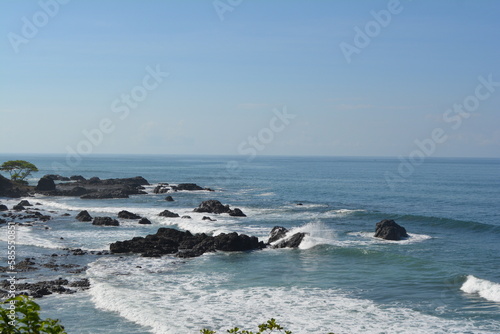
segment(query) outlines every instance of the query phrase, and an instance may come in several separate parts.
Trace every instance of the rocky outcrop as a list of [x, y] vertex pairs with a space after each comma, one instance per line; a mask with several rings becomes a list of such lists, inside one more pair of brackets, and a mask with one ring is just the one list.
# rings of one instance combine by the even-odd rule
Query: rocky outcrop
[[[56, 175], [47, 175], [40, 180], [38, 185], [35, 190], [40, 193], [53, 196], [79, 196], [83, 199], [100, 199], [123, 198], [127, 198], [131, 195], [146, 194], [143, 190], [143, 185], [149, 185], [148, 181], [138, 175], [138, 177], [117, 179], [108, 179], [102, 180], [97, 177], [93, 177], [88, 180], [81, 176], [73, 176], [70, 178], [60, 177]], [[73, 180], [73, 182], [64, 182], [55, 184], [53, 179], [62, 180]]]
[[393, 220], [385, 219], [376, 224], [376, 231], [374, 236], [378, 238], [383, 238], [381, 239], [389, 240], [398, 241], [403, 239], [409, 237], [405, 228], [399, 225]]
[[40, 192], [53, 191], [57, 188], [56, 187], [54, 180], [50, 178], [44, 177], [42, 177], [38, 182], [37, 186], [35, 187], [35, 191]]
[[77, 220], [83, 222], [88, 222], [93, 220], [93, 219], [88, 212], [89, 211], [83, 210], [85, 211], [81, 211], [76, 217]]
[[302, 232], [298, 232], [289, 237], [288, 238], [289, 230], [283, 227], [279, 226], [275, 226], [272, 230], [268, 241], [268, 245], [271, 245], [272, 248], [298, 248], [303, 240], [307, 234]]
[[45, 175], [41, 178], [46, 178], [50, 179], [54, 181], [68, 181], [72, 180], [70, 178], [55, 174], [49, 174]]
[[105, 226], [119, 226], [119, 222], [117, 220], [110, 217], [95, 217], [93, 220], [92, 225]]
[[[49, 281], [44, 281], [33, 283], [16, 283], [16, 291], [23, 292], [34, 298], [38, 298], [55, 293], [64, 294], [71, 294], [76, 292], [79, 290], [84, 290], [90, 288], [90, 283], [88, 279], [84, 279], [76, 281], [71, 282], [66, 279], [58, 278], [60, 279]], [[4, 280], [1, 284], [2, 288], [7, 290], [11, 288], [10, 287], [11, 282]], [[76, 288], [78, 290], [71, 289], [69, 287]]]
[[4, 197], [17, 198], [25, 196], [27, 196], [29, 191], [30, 191], [30, 187], [25, 186], [17, 184], [6, 178], [4, 176], [0, 175], [0, 197]]
[[123, 210], [118, 213], [118, 218], [127, 219], [141, 219], [142, 217], [131, 212], [124, 210]]
[[220, 201], [216, 200], [209, 200], [201, 203], [198, 208], [194, 209], [194, 212], [203, 213], [211, 213], [218, 214], [227, 213], [231, 216], [242, 217], [246, 217], [246, 216], [241, 210], [237, 208], [231, 210], [229, 205], [223, 205]]
[[8, 209], [8, 207], [6, 205], [0, 204], [0, 211], [7, 211]]
[[180, 216], [176, 213], [174, 213], [168, 210], [165, 210], [158, 215], [160, 216], [170, 218], [179, 218]]
[[138, 223], [141, 224], [151, 224], [151, 221], [146, 218], [141, 218], [143, 219], [140, 219]]
[[164, 199], [169, 202], [173, 202], [174, 200], [172, 196], [168, 196]]
[[188, 231], [184, 232], [169, 228], [160, 228], [156, 234], [143, 237], [136, 237], [130, 240], [116, 242], [110, 245], [110, 249], [112, 253], [139, 253], [145, 256], [152, 257], [170, 254], [177, 254], [178, 257], [194, 257], [202, 255], [206, 252], [225, 251], [229, 252], [236, 251], [247, 251], [265, 248], [265, 244], [261, 242], [255, 237], [236, 233], [222, 234], [215, 236], [211, 236], [204, 234], [193, 234]]
[[23, 200], [19, 202], [18, 205], [25, 207], [30, 206], [34, 206], [27, 200]]

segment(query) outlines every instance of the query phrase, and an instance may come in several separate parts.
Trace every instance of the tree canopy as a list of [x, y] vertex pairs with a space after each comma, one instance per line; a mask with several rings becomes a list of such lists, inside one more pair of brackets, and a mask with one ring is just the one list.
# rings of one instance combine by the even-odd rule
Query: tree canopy
[[38, 168], [33, 164], [29, 162], [22, 160], [12, 160], [3, 163], [0, 167], [0, 171], [7, 171], [10, 175], [12, 181], [17, 182], [25, 183], [25, 179], [33, 173], [31, 172], [37, 172]]

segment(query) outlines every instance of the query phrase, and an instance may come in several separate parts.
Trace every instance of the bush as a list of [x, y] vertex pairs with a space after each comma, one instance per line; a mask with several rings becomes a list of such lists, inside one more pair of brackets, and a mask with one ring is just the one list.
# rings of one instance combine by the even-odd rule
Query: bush
[[59, 320], [49, 319], [42, 320], [39, 315], [40, 307], [33, 299], [23, 295], [19, 296], [6, 300], [0, 308], [0, 333], [5, 334], [67, 334], [65, 331], [63, 326], [59, 324]]
[[[227, 333], [236, 334], [250, 334], [279, 333], [292, 334], [292, 332], [284, 329], [283, 327], [276, 323], [276, 320], [272, 318], [265, 323], [258, 325], [259, 331], [255, 332], [245, 330], [241, 330], [237, 327], [233, 328], [234, 329], [227, 330]], [[200, 334], [216, 334], [216, 331], [211, 330], [207, 329], [200, 330]], [[279, 332], [275, 332], [276, 329]], [[335, 334], [333, 333], [327, 333], [330, 334]]]

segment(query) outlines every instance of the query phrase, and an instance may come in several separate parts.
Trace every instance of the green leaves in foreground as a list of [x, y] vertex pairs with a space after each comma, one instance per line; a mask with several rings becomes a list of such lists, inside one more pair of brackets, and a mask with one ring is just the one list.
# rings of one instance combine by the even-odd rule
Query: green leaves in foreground
[[39, 315], [40, 307], [33, 299], [23, 295], [16, 296], [17, 297], [6, 300], [0, 308], [0, 333], [5, 334], [67, 334], [64, 330], [63, 326], [59, 324], [59, 320], [49, 319], [42, 320]]
[[[292, 334], [292, 332], [284, 329], [283, 327], [276, 323], [276, 320], [272, 318], [265, 323], [258, 325], [259, 331], [255, 332], [245, 330], [241, 330], [237, 327], [227, 330], [227, 333], [234, 334], [254, 334], [277, 333]], [[216, 334], [216, 331], [211, 330], [207, 329], [200, 330], [200, 334]], [[330, 334], [335, 334], [333, 333], [327, 333]]]

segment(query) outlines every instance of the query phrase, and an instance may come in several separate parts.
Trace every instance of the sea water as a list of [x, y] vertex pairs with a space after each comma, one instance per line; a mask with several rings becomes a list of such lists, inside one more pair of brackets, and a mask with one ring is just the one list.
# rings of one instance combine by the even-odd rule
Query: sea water
[[[34, 182], [44, 174], [79, 175], [86, 177], [113, 178], [143, 176], [152, 184], [146, 187], [147, 195], [132, 196], [128, 199], [84, 200], [77, 198], [40, 196], [28, 199], [54, 218], [42, 225], [19, 226], [17, 230], [18, 256], [44, 259], [64, 248], [80, 248], [86, 250], [107, 250], [112, 242], [150, 234], [163, 227], [215, 234], [233, 232], [255, 235], [265, 242], [273, 226], [283, 226], [294, 232], [306, 232], [307, 236], [298, 249], [268, 249], [253, 252], [209, 253], [197, 258], [181, 259], [171, 256], [144, 258], [137, 255], [71, 256], [65, 260], [85, 266], [86, 270], [69, 278], [88, 278], [92, 284], [89, 290], [71, 295], [50, 295], [37, 300], [44, 310], [42, 316], [60, 319], [69, 333], [150, 333], [173, 334], [196, 333], [204, 327], [223, 332], [234, 326], [251, 330], [257, 329], [256, 325], [272, 318], [294, 333], [500, 333], [500, 159], [429, 159], [405, 173], [401, 173], [401, 160], [385, 158], [262, 157], [249, 162], [239, 157], [169, 156], [90, 156], [64, 170], [53, 171], [54, 162], [59, 166], [66, 164], [65, 156], [1, 156], [2, 160], [24, 159], [36, 164], [40, 170], [30, 181]], [[92, 216], [116, 216], [119, 211], [128, 210], [151, 220], [152, 225], [140, 225], [135, 221], [122, 220], [119, 227], [104, 227], [76, 221], [74, 217], [80, 210], [88, 210]], [[192, 212], [203, 200], [216, 199], [248, 214], [246, 218], [211, 215], [216, 221], [202, 220], [203, 214]], [[393, 219], [408, 230], [410, 237], [398, 242], [373, 238], [375, 224], [383, 219]], [[171, 193], [176, 202], [165, 202], [165, 194], [153, 194], [154, 185], [160, 183], [194, 183], [216, 190]], [[25, 274], [27, 280], [36, 281], [60, 277], [60, 273], [45, 270]], [[192, 219], [166, 218], [157, 215], [166, 209]], [[6, 249], [7, 229], [0, 227], [0, 247]], [[20, 200], [0, 199], [10, 207]], [[387, 175], [399, 176], [394, 183]]]

